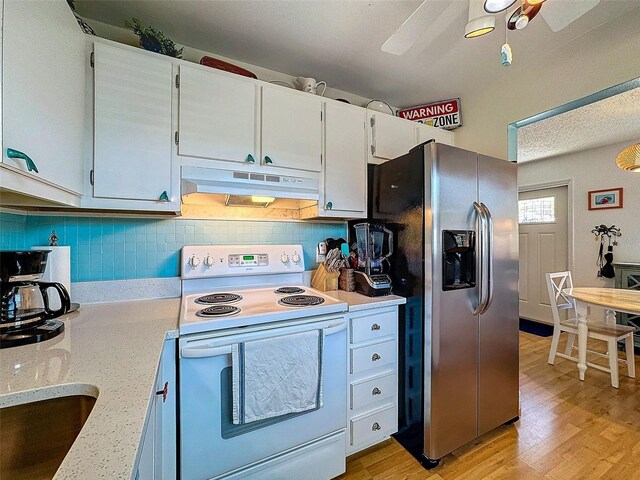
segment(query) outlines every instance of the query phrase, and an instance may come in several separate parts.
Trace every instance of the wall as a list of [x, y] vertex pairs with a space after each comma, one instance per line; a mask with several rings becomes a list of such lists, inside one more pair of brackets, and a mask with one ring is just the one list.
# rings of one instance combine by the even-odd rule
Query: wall
[[58, 244], [71, 246], [71, 282], [132, 279], [179, 276], [179, 249], [184, 245], [231, 244], [302, 244], [306, 269], [316, 268], [315, 247], [318, 242], [329, 237], [347, 237], [346, 223], [334, 223], [231, 221], [181, 219], [165, 219], [18, 215], [0, 212], [0, 249], [25, 249], [37, 245], [48, 245], [48, 237], [54, 229], [60, 240]]
[[[582, 286], [613, 286], [614, 281], [596, 277], [597, 269], [595, 265], [598, 245], [590, 231], [596, 225], [603, 224], [620, 226], [623, 236], [618, 240], [619, 245], [614, 248], [614, 261], [631, 261], [640, 262], [640, 174], [623, 171], [615, 165], [615, 156], [629, 144], [612, 145], [543, 160], [518, 164], [518, 183], [519, 187], [571, 179], [573, 183], [573, 199], [574, 221], [573, 272], [574, 284]], [[588, 211], [587, 191], [623, 187], [623, 209], [600, 210]]]

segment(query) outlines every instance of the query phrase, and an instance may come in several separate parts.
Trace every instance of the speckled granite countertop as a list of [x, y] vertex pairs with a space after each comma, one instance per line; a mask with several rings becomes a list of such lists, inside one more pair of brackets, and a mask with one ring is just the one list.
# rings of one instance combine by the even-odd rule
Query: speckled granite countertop
[[123, 479], [131, 477], [154, 385], [154, 380], [165, 338], [176, 336], [180, 298], [82, 305], [79, 311], [62, 317], [65, 324], [65, 333], [42, 343], [5, 349], [0, 349], [0, 408], [49, 398], [80, 394], [97, 397], [97, 401], [86, 422], [55, 476], [55, 480], [70, 479]]
[[398, 305], [406, 303], [406, 298], [394, 295], [390, 295], [375, 297], [370, 297], [354, 292], [348, 292], [341, 290], [324, 292], [327, 295], [344, 302], [348, 303], [349, 307], [349, 312], [352, 312]]

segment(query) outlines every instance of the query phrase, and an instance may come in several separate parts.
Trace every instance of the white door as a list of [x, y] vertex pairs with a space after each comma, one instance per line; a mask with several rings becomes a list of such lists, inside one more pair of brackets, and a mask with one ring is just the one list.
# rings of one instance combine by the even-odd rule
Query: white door
[[229, 161], [255, 163], [258, 158], [258, 133], [257, 118], [258, 86], [252, 81], [236, 76], [235, 78], [212, 71], [205, 71], [198, 68], [181, 65], [179, 84], [179, 142], [178, 151], [179, 155]]
[[142, 54], [95, 42], [94, 48], [94, 197], [140, 200], [167, 200], [171, 198], [171, 171], [173, 136], [171, 123], [173, 78], [171, 61], [159, 55]]
[[433, 139], [438, 143], [454, 146], [454, 133], [450, 131], [445, 130], [441, 128], [435, 127], [428, 125], [417, 123], [417, 127], [418, 139], [417, 144], [420, 144], [432, 139]]
[[262, 91], [262, 115], [261, 136], [262, 154], [261, 163], [265, 165], [311, 171], [320, 172], [322, 168], [321, 160], [322, 150], [322, 104], [321, 97], [306, 93], [290, 91], [282, 87], [263, 86]]
[[369, 121], [370, 129], [370, 139], [371, 145], [369, 163], [380, 163], [400, 156], [408, 153], [410, 149], [417, 145], [416, 123], [405, 119], [382, 113], [372, 113]]
[[519, 193], [519, 250], [520, 260], [519, 303], [520, 317], [546, 323], [553, 323], [544, 273], [567, 270], [568, 266], [568, 216], [567, 187], [557, 187]]
[[320, 205], [326, 210], [331, 210], [339, 212], [352, 212], [364, 214], [366, 209], [367, 161], [366, 147], [365, 110], [358, 107], [331, 102], [326, 104], [325, 117], [325, 138], [324, 195]]
[[3, 64], [2, 75], [2, 126], [3, 144], [2, 163], [18, 171], [77, 193], [82, 193], [83, 179], [83, 165], [82, 161], [84, 125], [85, 57], [85, 39], [67, 3], [63, 1], [50, 1], [30, 2], [19, 0], [5, 0], [2, 33]]

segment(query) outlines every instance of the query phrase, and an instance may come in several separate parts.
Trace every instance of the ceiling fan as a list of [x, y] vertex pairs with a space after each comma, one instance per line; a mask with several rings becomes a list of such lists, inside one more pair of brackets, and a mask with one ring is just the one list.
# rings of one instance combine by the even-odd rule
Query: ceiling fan
[[[495, 29], [495, 15], [512, 7], [517, 2], [521, 3], [508, 18], [507, 27], [513, 30], [524, 28], [539, 12], [554, 33], [559, 31], [569, 25], [595, 7], [601, 0], [469, 0], [469, 20], [465, 30], [465, 37], [472, 38], [489, 33]], [[429, 31], [430, 37], [434, 38], [449, 26], [465, 6], [465, 2], [456, 1], [424, 0], [418, 7], [385, 43], [381, 47], [382, 51], [396, 55], [404, 55], [427, 31], [426, 26], [431, 26]]]

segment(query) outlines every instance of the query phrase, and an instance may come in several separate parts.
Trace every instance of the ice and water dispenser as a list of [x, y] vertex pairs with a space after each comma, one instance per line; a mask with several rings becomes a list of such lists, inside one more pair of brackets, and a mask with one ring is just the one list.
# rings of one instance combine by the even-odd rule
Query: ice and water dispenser
[[442, 235], [443, 263], [442, 282], [443, 280], [442, 288], [444, 291], [468, 288], [474, 288], [476, 285], [475, 250], [475, 232], [464, 230], [443, 230]]

